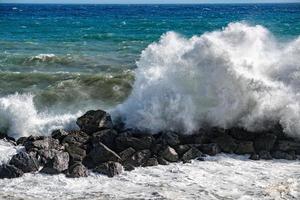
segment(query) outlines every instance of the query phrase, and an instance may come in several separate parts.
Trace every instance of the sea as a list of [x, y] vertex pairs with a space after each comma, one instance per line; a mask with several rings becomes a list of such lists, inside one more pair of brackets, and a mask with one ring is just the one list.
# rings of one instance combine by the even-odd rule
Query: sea
[[[122, 119], [129, 128], [138, 128], [154, 133], [166, 130], [172, 130], [186, 134], [192, 134], [205, 124], [226, 128], [240, 126], [252, 131], [261, 130], [279, 122], [290, 137], [300, 138], [300, 3], [262, 4], [249, 4], [111, 5], [13, 4], [0, 4], [0, 130], [15, 138], [32, 135], [49, 135], [55, 129], [77, 129], [75, 119], [90, 109], [103, 109], [110, 112], [114, 120]], [[208, 157], [206, 162], [197, 161], [187, 164], [180, 163], [163, 166], [137, 169], [112, 179], [93, 173], [89, 178], [69, 179], [62, 175], [50, 176], [38, 174], [27, 174], [21, 178], [10, 180], [0, 180], [0, 199], [219, 199], [300, 199], [300, 185], [299, 161], [250, 161], [245, 157], [222, 154], [215, 157]], [[1, 163], [5, 163], [14, 154], [22, 149], [0, 140]]]

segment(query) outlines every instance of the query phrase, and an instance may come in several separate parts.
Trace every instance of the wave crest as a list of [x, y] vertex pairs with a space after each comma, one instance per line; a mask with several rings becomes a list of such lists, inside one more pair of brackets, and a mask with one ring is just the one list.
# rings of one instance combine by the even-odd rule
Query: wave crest
[[136, 79], [132, 93], [128, 100], [118, 107], [116, 111], [123, 116], [126, 123], [130, 127], [136, 127], [150, 130], [156, 132], [161, 130], [170, 129], [190, 133], [198, 129], [205, 123], [215, 126], [227, 128], [234, 126], [241, 126], [251, 130], [261, 130], [271, 123], [280, 122], [286, 132], [293, 136], [299, 136], [300, 128], [300, 38], [287, 42], [279, 42], [263, 25], [251, 26], [244, 23], [231, 23], [222, 30], [207, 33], [187, 39], [173, 32], [169, 32], [162, 36], [159, 42], [151, 44], [143, 51], [140, 59], [137, 64]]

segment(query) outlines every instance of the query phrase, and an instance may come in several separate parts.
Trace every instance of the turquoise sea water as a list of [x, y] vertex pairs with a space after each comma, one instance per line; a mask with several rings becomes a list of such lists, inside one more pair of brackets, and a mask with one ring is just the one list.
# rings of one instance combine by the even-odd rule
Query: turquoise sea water
[[[224, 29], [229, 23], [238, 22], [249, 24], [249, 26], [262, 25], [278, 40], [287, 42], [296, 39], [300, 34], [300, 4], [240, 4], [196, 5], [41, 5], [19, 4], [0, 4], [0, 113], [14, 113], [6, 118], [17, 115], [19, 109], [23, 109], [25, 104], [35, 111], [33, 115], [44, 111], [58, 113], [75, 113], [79, 110], [83, 111], [93, 108], [111, 108], [122, 102], [130, 95], [135, 79], [134, 70], [142, 52], [150, 44], [158, 41], [163, 34], [173, 31], [187, 38], [194, 36], [199, 36], [204, 33]], [[25, 101], [24, 105], [18, 104]]]

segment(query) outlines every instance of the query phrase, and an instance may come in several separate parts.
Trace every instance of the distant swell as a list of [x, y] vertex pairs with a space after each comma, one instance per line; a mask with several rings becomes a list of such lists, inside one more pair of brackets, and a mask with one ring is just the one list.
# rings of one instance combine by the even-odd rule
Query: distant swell
[[159, 42], [151, 44], [143, 51], [140, 59], [137, 64], [136, 79], [132, 93], [128, 100], [119, 106], [116, 111], [121, 114], [129, 127], [135, 127], [157, 131], [168, 129], [178, 130], [190, 133], [196, 130], [206, 123], [216, 126], [228, 128], [234, 126], [242, 126], [250, 130], [260, 130], [271, 124], [279, 121], [286, 133], [300, 138], [300, 37], [292, 41], [286, 42], [280, 42], [265, 28], [261, 26], [252, 26], [242, 23], [232, 23], [220, 31], [209, 32], [199, 36], [195, 36], [189, 39], [183, 37], [173, 32], [169, 32], [162, 36]]

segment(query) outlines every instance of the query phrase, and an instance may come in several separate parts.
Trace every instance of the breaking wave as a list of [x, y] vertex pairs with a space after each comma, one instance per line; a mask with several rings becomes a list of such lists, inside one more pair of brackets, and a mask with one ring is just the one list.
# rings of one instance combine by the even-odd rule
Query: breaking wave
[[285, 132], [291, 135], [300, 137], [300, 37], [290, 41], [279, 41], [264, 27], [259, 25], [251, 26], [245, 23], [230, 23], [227, 27], [221, 30], [207, 33], [187, 39], [173, 32], [169, 32], [163, 35], [159, 42], [151, 44], [142, 52], [141, 57], [137, 64], [136, 79], [132, 92], [128, 99], [116, 109], [116, 115], [121, 114], [129, 127], [136, 127], [150, 130], [155, 132], [167, 129], [179, 130], [190, 133], [198, 129], [205, 123], [215, 126], [227, 128], [234, 126], [241, 126], [251, 130], [259, 130], [265, 128], [267, 124], [279, 122], [283, 127]]

